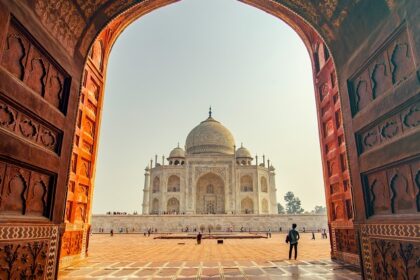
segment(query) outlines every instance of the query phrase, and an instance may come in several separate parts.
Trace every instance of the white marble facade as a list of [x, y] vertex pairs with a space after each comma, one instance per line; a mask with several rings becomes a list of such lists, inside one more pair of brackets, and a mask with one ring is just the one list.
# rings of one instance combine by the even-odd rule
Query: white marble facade
[[167, 159], [162, 158], [162, 162], [158, 163], [157, 157], [146, 167], [142, 209], [144, 214], [277, 214], [276, 189], [274, 167], [263, 157], [262, 162], [258, 163], [258, 158], [253, 158], [248, 150], [242, 146], [236, 150], [234, 138], [231, 132], [219, 122], [212, 118], [210, 110], [209, 117], [193, 129], [186, 138], [185, 150], [179, 147], [174, 148]]

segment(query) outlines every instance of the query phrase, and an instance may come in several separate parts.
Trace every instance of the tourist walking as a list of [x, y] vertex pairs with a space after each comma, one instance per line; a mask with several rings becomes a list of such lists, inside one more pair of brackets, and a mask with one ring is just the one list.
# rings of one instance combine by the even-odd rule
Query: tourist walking
[[315, 240], [315, 235], [313, 231], [312, 234], [312, 238], [310, 239]]
[[293, 225], [292, 223], [292, 228], [289, 232], [285, 241], [290, 243], [289, 254], [289, 260], [291, 259], [292, 251], [293, 247], [294, 249], [294, 258], [296, 261], [297, 257], [297, 253], [298, 241], [300, 238], [299, 232], [296, 229], [297, 225], [294, 223]]
[[110, 236], [113, 236], [114, 232], [113, 233], [113, 229], [111, 229], [110, 234]]
[[200, 245], [201, 244], [202, 236], [201, 232], [199, 232], [196, 237], [197, 243], [197, 245]]

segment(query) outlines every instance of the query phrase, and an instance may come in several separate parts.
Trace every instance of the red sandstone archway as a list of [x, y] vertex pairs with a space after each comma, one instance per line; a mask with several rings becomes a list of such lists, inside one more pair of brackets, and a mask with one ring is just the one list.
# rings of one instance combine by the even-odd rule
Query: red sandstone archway
[[[327, 1], [272, 0], [243, 0], [248, 3], [285, 21], [297, 32], [307, 46], [312, 62], [328, 214], [332, 237], [332, 257], [353, 261], [357, 260], [356, 250], [362, 257], [364, 275], [367, 279], [384, 278], [392, 272], [410, 279], [417, 273], [416, 261], [420, 256], [419, 209], [420, 140], [419, 104], [420, 27], [417, 23], [420, 16], [420, 1], [369, 0]], [[18, 256], [30, 255], [29, 249], [36, 245], [43, 253], [25, 263], [16, 261], [9, 264], [10, 271], [0, 271], [0, 278], [6, 278], [7, 273], [18, 275], [29, 272], [31, 263], [37, 263], [39, 276], [49, 280], [55, 277], [59, 252], [63, 265], [85, 255], [95, 170], [96, 144], [99, 132], [103, 91], [107, 62], [112, 44], [125, 27], [138, 17], [174, 1], [170, 0], [85, 1], [49, 0], [20, 1], [0, 0], [0, 194], [3, 202], [0, 206], [0, 258], [5, 259], [12, 248]], [[20, 193], [3, 191], [12, 185], [18, 187]], [[385, 247], [390, 254], [379, 254]], [[87, 57], [93, 45], [92, 55]]]
[[[245, 1], [282, 19], [294, 29], [302, 39], [306, 46], [311, 59], [314, 78], [316, 101], [318, 112], [318, 120], [320, 131], [320, 138], [324, 171], [324, 175], [330, 232], [332, 239], [331, 246], [332, 257], [356, 264], [359, 263], [358, 253], [353, 226], [353, 209], [350, 179], [349, 174], [343, 166], [347, 167], [347, 156], [342, 123], [341, 108], [333, 59], [328, 50], [327, 46], [315, 29], [304, 20], [285, 7], [280, 5], [274, 9], [261, 1]], [[103, 29], [93, 43], [87, 60], [84, 72], [78, 116], [82, 124], [80, 129], [76, 131], [76, 139], [79, 143], [74, 143], [74, 157], [79, 158], [77, 150], [80, 151], [80, 140], [88, 142], [92, 145], [92, 152], [89, 156], [89, 162], [94, 163], [96, 156], [96, 149], [100, 123], [102, 100], [107, 61], [113, 44], [124, 29], [132, 22], [151, 9], [144, 7], [140, 4], [119, 15]], [[70, 228], [64, 235], [62, 248], [67, 247], [66, 242], [71, 242], [71, 238], [65, 238], [77, 231], [86, 236], [82, 226], [75, 227], [69, 219], [65, 227]], [[94, 136], [84, 133], [83, 122], [92, 123], [89, 127], [93, 126], [97, 129]], [[70, 180], [70, 185], [77, 185], [81, 183], [77, 180]], [[83, 178], [76, 170], [73, 177], [79, 179]], [[76, 259], [81, 256], [75, 253], [74, 256], [68, 256], [69, 259]], [[92, 198], [93, 186], [93, 179], [89, 185]], [[331, 185], [337, 186], [333, 193], [329, 190]], [[74, 205], [79, 203], [72, 201], [68, 202], [73, 205], [68, 207], [74, 209]], [[94, 122], [91, 117], [92, 109], [96, 118]], [[61, 263], [71, 263], [71, 261], [65, 261]], [[343, 164], [339, 169], [340, 160]], [[89, 201], [86, 205], [90, 210]], [[341, 245], [346, 242], [347, 246]], [[91, 103], [95, 104], [93, 109]]]

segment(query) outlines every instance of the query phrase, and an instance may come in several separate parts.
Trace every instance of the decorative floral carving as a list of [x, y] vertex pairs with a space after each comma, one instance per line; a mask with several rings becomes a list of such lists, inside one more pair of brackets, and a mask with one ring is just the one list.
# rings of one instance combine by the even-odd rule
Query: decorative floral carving
[[420, 124], [420, 104], [415, 104], [417, 105], [412, 106], [409, 110], [403, 117], [403, 124], [407, 127], [413, 128]]
[[224, 167], [200, 167], [200, 166], [195, 168], [195, 180], [196, 180], [202, 175], [206, 173], [214, 173], [224, 179], [225, 179], [226, 173], [226, 168]]
[[41, 136], [41, 140], [43, 144], [47, 147], [54, 147], [56, 142], [55, 136], [51, 132], [46, 130]]
[[419, 247], [409, 242], [402, 242], [380, 239], [372, 239], [371, 244], [373, 250], [372, 257], [375, 279], [401, 279], [408, 280], [417, 278], [419, 268], [417, 264], [420, 256]]
[[29, 119], [26, 119], [19, 123], [20, 132], [21, 132], [23, 136], [30, 138], [32, 138], [36, 136], [37, 132], [37, 128], [33, 121]]
[[0, 105], [0, 125], [3, 126], [9, 126], [15, 123], [15, 116], [13, 112], [7, 105], [1, 104]]
[[395, 121], [391, 120], [391, 121], [386, 122], [381, 129], [381, 133], [382, 137], [387, 138], [389, 138], [388, 139], [393, 137], [398, 134], [399, 129], [398, 131], [398, 126]]
[[82, 249], [83, 231], [66, 231], [62, 237], [61, 256], [65, 256], [74, 255], [81, 253]]
[[375, 131], [369, 131], [363, 138], [363, 142], [364, 146], [371, 147], [373, 147], [378, 141], [377, 135]]

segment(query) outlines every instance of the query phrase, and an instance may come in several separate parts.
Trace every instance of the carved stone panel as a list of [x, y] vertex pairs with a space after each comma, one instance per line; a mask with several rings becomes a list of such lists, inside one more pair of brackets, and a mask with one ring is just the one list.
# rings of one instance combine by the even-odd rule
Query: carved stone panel
[[406, 162], [404, 162], [394, 166], [382, 169], [364, 176], [365, 200], [367, 211], [367, 215], [370, 216], [381, 214], [408, 214], [420, 212], [419, 197], [420, 199], [420, 182], [419, 180], [420, 164], [419, 158]]
[[355, 254], [359, 253], [358, 252], [357, 245], [355, 237], [355, 233], [354, 229], [346, 229], [336, 228], [334, 230], [336, 245], [338, 251], [343, 252]]
[[408, 106], [403, 107], [402, 109], [384, 120], [376, 122], [367, 129], [365, 129], [357, 133], [357, 136], [359, 144], [359, 153], [363, 153], [371, 149], [378, 147], [415, 130], [420, 128], [420, 101], [416, 101]]
[[51, 151], [58, 153], [61, 146], [62, 133], [59, 130], [48, 124], [45, 124], [34, 115], [22, 111], [22, 109], [3, 98], [3, 94], [0, 93], [0, 129], [4, 129], [31, 142]]
[[69, 88], [70, 77], [49, 55], [32, 37], [29, 33], [16, 19], [12, 18], [8, 32], [6, 42], [1, 59], [1, 65], [17, 78], [23, 81], [28, 87], [41, 96], [48, 102], [63, 112], [66, 112], [66, 105]]
[[56, 266], [58, 243], [58, 227], [42, 225], [38, 226], [25, 226], [0, 226], [0, 279], [54, 279]]
[[66, 256], [80, 254], [82, 250], [83, 231], [66, 231], [63, 236], [62, 239], [61, 253], [59, 254], [62, 256]]
[[35, 171], [2, 161], [0, 161], [0, 215], [15, 215], [40, 216], [49, 217], [49, 210], [52, 207], [51, 202], [52, 188], [51, 190], [52, 180], [52, 176]]
[[402, 25], [393, 37], [391, 37], [379, 48], [379, 52], [372, 57], [349, 81], [349, 92], [353, 115], [362, 110], [375, 99], [385, 94], [389, 94], [392, 88], [396, 86], [409, 77], [414, 71], [414, 60], [411, 51], [411, 47], [406, 26]]
[[420, 225], [416, 224], [370, 224], [361, 226], [361, 237], [362, 255], [364, 262], [365, 279], [415, 279], [419, 276], [420, 242], [419, 235], [420, 229]]

